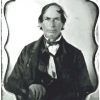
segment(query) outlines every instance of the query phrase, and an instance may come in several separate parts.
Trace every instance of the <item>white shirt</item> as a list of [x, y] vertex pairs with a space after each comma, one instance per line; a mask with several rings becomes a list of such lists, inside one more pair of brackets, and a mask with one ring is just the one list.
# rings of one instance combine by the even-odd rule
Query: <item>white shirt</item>
[[[52, 46], [49, 46], [49, 44], [48, 43], [46, 43], [47, 46], [49, 51], [52, 55], [51, 54], [49, 59], [49, 63], [48, 66], [47, 66], [48, 70], [47, 71], [49, 75], [53, 78], [57, 79], [56, 66], [55, 66], [54, 58], [52, 57], [55, 56], [56, 53], [56, 54], [59, 48], [59, 44], [53, 45]], [[61, 36], [55, 42], [60, 40], [62, 36]], [[54, 55], [52, 56], [52, 55]], [[47, 38], [46, 38], [47, 39]]]

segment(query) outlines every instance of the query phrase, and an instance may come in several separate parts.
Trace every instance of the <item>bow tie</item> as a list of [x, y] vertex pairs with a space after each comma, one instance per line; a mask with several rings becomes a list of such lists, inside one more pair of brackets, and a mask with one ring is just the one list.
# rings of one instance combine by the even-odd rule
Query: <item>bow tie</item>
[[51, 46], [59, 44], [60, 41], [56, 41], [52, 42], [48, 40], [46, 40], [47, 44], [49, 44], [49, 46]]

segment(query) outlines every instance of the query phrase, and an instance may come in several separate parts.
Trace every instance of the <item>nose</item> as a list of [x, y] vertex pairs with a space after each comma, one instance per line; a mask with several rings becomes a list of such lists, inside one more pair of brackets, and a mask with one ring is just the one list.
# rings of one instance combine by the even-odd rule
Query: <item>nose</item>
[[52, 19], [50, 21], [50, 27], [55, 27], [55, 21], [56, 20]]

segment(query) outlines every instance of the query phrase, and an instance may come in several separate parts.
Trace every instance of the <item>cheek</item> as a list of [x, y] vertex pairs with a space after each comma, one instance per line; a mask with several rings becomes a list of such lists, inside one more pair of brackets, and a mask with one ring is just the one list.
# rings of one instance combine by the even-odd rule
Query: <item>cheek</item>
[[60, 32], [63, 26], [63, 24], [59, 24], [57, 28]]
[[44, 25], [42, 25], [42, 27], [43, 31], [47, 30], [46, 26]]
[[43, 23], [42, 26], [43, 29], [46, 30], [48, 26], [48, 24], [47, 23]]

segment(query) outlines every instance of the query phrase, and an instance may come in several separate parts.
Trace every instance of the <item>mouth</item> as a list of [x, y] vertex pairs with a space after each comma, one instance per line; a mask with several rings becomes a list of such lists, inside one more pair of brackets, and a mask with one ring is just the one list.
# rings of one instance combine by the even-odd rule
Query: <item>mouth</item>
[[56, 30], [49, 30], [47, 31], [51, 33], [56, 32]]

